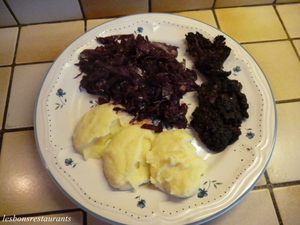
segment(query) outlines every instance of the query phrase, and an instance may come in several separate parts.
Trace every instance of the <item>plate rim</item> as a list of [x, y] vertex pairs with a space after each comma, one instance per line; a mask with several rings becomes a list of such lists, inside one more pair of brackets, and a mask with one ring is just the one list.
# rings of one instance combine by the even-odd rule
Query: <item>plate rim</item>
[[71, 42], [53, 61], [45, 76], [37, 96], [35, 107], [34, 116], [34, 132], [36, 143], [38, 150], [39, 154], [46, 169], [51, 178], [54, 182], [59, 188], [70, 200], [90, 214], [100, 219], [110, 223], [117, 224], [123, 224], [111, 220], [92, 211], [76, 200], [72, 195], [68, 193], [58, 181], [52, 173], [50, 168], [45, 159], [45, 156], [42, 152], [41, 146], [39, 142], [38, 125], [38, 116], [41, 93], [48, 75], [51, 70], [55, 65], [55, 63], [67, 49], [71, 47], [77, 40], [88, 33], [96, 30], [100, 27], [111, 22], [128, 18], [133, 17], [146, 17], [150, 15], [158, 15], [174, 17], [180, 17], [195, 21], [195, 22], [204, 24], [210, 27], [227, 36], [244, 50], [251, 58], [254, 62], [261, 72], [263, 76], [263, 80], [267, 83], [267, 88], [270, 93], [270, 96], [272, 100], [272, 104], [274, 112], [274, 126], [273, 137], [270, 148], [269, 155], [263, 169], [255, 181], [241, 196], [228, 206], [222, 210], [206, 218], [199, 221], [192, 222], [191, 224], [196, 224], [207, 222], [223, 214], [228, 211], [239, 203], [254, 187], [259, 180], [263, 175], [268, 165], [270, 160], [273, 153], [277, 135], [277, 112], [275, 98], [269, 82], [265, 74], [260, 66], [250, 53], [238, 42], [228, 34], [213, 26], [209, 24], [202, 21], [185, 16], [176, 14], [168, 13], [160, 13], [153, 12], [149, 13], [141, 13], [128, 15], [119, 17], [103, 23], [97, 26], [86, 31]]

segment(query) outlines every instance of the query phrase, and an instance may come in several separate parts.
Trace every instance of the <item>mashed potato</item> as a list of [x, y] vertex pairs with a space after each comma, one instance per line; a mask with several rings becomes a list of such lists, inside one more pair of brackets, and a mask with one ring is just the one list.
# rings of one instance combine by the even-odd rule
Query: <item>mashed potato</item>
[[117, 105], [109, 104], [103, 104], [94, 108], [86, 113], [77, 125], [73, 134], [73, 145], [77, 151], [84, 155], [85, 159], [92, 158], [97, 159], [101, 158], [103, 152], [109, 142], [115, 134], [125, 127], [129, 126], [129, 122], [133, 117], [125, 113], [119, 112], [118, 113], [112, 109]]
[[129, 124], [133, 117], [121, 112], [117, 113], [113, 109], [116, 105], [108, 104], [104, 104], [94, 108], [85, 114], [78, 124], [73, 134], [73, 143], [77, 151], [84, 155], [85, 159], [93, 158], [98, 159], [102, 158], [103, 162], [103, 170], [108, 181], [111, 186], [123, 190], [136, 189], [142, 184], [150, 182], [160, 189], [172, 195], [180, 197], [189, 197], [196, 194], [201, 184], [200, 177], [206, 168], [206, 163], [201, 157], [197, 155], [195, 147], [191, 144], [192, 136], [185, 130], [175, 130], [165, 131], [157, 134], [150, 130], [143, 129], [138, 125]]
[[203, 174], [206, 168], [206, 163], [201, 157], [197, 155], [195, 147], [191, 144], [192, 136], [184, 130], [171, 130], [160, 133], [153, 142], [151, 150], [147, 155], [147, 161], [150, 165], [150, 180], [155, 186], [169, 194], [181, 197], [189, 197], [196, 194], [201, 184], [200, 176]]
[[133, 125], [125, 128], [115, 135], [104, 152], [103, 157], [104, 172], [111, 186], [112, 186], [121, 190], [136, 189], [140, 185], [149, 182], [149, 164], [146, 163], [146, 155], [151, 148], [151, 143], [154, 139], [155, 135], [152, 131], [140, 128], [140, 125]]

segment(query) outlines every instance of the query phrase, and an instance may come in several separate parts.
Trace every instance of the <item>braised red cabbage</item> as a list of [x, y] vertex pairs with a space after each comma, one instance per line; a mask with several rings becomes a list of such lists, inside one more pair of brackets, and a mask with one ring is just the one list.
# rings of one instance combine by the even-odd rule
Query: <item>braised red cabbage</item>
[[148, 129], [152, 129], [158, 132], [162, 131], [161, 126], [168, 128], [174, 127], [183, 128], [187, 128], [187, 120], [185, 116], [187, 112], [188, 106], [180, 101], [184, 94], [187, 92], [196, 90], [197, 84], [195, 83], [197, 76], [195, 72], [185, 67], [185, 61], [181, 62], [177, 61], [178, 47], [162, 43], [149, 41], [147, 36], [129, 34], [127, 35], [118, 35], [95, 38], [100, 45], [94, 49], [88, 49], [84, 50], [80, 53], [79, 62], [76, 64], [80, 69], [82, 77], [80, 83], [80, 88], [85, 89], [88, 93], [99, 96], [98, 103], [101, 104], [111, 102], [116, 104], [120, 104], [126, 108], [123, 110], [134, 116], [134, 120], [139, 121], [146, 119], [151, 119], [159, 122], [159, 124], [152, 126], [143, 126]]

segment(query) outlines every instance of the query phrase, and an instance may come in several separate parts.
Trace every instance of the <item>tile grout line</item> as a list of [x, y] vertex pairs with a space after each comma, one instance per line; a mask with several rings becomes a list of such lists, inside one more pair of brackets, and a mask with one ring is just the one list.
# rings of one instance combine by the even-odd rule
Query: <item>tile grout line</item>
[[[275, 210], [278, 222], [281, 225], [283, 225], [283, 223], [279, 208], [274, 194], [273, 189], [279, 187], [289, 187], [293, 185], [297, 185], [300, 184], [300, 181], [291, 182], [287, 182], [276, 184], [271, 183], [269, 179], [269, 177], [267, 171], [264, 172], [267, 183], [266, 185], [258, 186], [254, 187], [253, 190], [265, 189], [265, 187], [269, 191], [273, 206]], [[258, 42], [258, 41], [243, 43], [239, 43], [241, 44], [262, 43], [284, 41], [289, 41], [292, 45], [296, 53], [299, 60], [300, 60], [299, 54], [293, 43], [292, 39], [289, 35], [287, 30], [280, 16], [279, 12], [278, 12], [275, 4], [272, 4], [277, 16], [278, 17], [283, 28], [287, 36], [287, 39], [271, 40], [262, 41]], [[286, 100], [276, 101], [276, 104], [290, 103], [295, 102], [299, 102], [300, 100], [300, 99], [292, 99], [290, 100]], [[220, 26], [217, 20], [215, 9], [211, 10], [214, 12], [215, 19], [217, 23], [218, 28], [220, 29]]]
[[216, 0], [213, 0], [212, 9], [214, 9], [216, 4]]
[[[60, 23], [64, 23], [78, 21], [87, 21], [93, 19], [108, 19], [113, 18], [127, 16], [131, 14], [119, 15], [110, 16], [95, 18], [87, 18], [84, 12], [82, 4], [80, 4], [81, 14], [82, 12], [82, 18], [78, 19], [63, 20], [55, 21], [38, 22], [32, 23], [22, 24], [18, 22], [18, 24], [16, 25], [2, 26], [0, 29], [5, 28], [15, 27], [19, 26], [23, 27], [24, 26], [36, 25], [45, 24]], [[238, 8], [242, 7], [245, 8], [250, 7], [254, 7], [273, 6], [274, 8], [278, 5], [282, 5], [297, 4], [297, 2], [293, 2], [295, 3], [279, 3], [261, 4], [236, 6], [216, 7], [215, 8], [215, 3], [214, 3], [212, 7], [208, 8], [192, 9], [182, 10], [172, 11], [160, 12], [163, 13], [176, 13], [180, 12], [197, 11], [201, 11], [210, 10], [214, 11], [217, 9], [225, 9]], [[148, 8], [148, 12], [151, 12], [152, 12], [151, 5]], [[4, 0], [5, 3], [6, 0]], [[151, 2], [151, 0], [148, 1]], [[148, 13], [147, 12], [143, 12], [146, 13]]]
[[15, 46], [12, 63], [9, 65], [6, 66], [11, 68], [9, 80], [8, 84], [7, 93], [5, 104], [4, 111], [2, 119], [2, 126], [0, 129], [0, 154], [1, 154], [3, 138], [5, 133], [5, 129], [7, 118], [11, 92], [13, 79], [14, 70], [16, 65], [16, 58], [19, 41], [21, 32], [21, 29], [19, 25], [18, 28], [18, 32]]
[[[39, 64], [52, 63], [55, 61], [51, 60], [46, 60], [48, 61], [41, 61], [35, 62], [37, 61], [28, 62], [20, 63], [16, 63], [14, 66], [34, 65]], [[12, 64], [8, 65], [6, 65], [0, 66], [0, 68], [8, 67], [12, 67]]]
[[270, 180], [267, 170], [266, 170], [264, 174], [266, 179], [267, 184], [266, 186], [269, 192], [273, 205], [277, 218], [277, 219], [279, 223], [279, 225], [283, 225], [283, 223], [280, 212], [275, 196], [273, 190], [273, 185], [270, 181]]
[[300, 52], [298, 52], [296, 47], [292, 39], [291, 42], [293, 49], [294, 49], [299, 60], [300, 62]]
[[152, 0], [148, 0], [148, 12], [152, 12]]
[[87, 221], [88, 213], [85, 211], [83, 211], [83, 222], [82, 220], [83, 224], [82, 222], [83, 225], [88, 225], [88, 219]]
[[296, 55], [297, 55], [299, 61], [300, 59], [300, 52], [299, 54], [297, 50], [296, 47], [293, 42], [293, 38], [291, 38], [287, 29], [284, 23], [282, 18], [281, 17], [279, 12], [277, 8], [278, 5], [274, 4], [273, 3], [273, 7], [275, 12], [278, 17], [283, 28], [288, 38], [287, 38], [291, 44], [294, 50]]
[[84, 10], [84, 8], [81, 1], [79, 0], [78, 1], [78, 2], [82, 15], [83, 18], [82, 19], [84, 23], [84, 32], [88, 31], [87, 30], [87, 20]]
[[[42, 25], [53, 24], [66, 23], [80, 21], [90, 20], [91, 19], [86, 19], [82, 18], [80, 19], [63, 20], [58, 21], [54, 21], [40, 22], [24, 24], [17, 25], [7, 26], [0, 27], [0, 29], [10, 28], [17, 27], [25, 27], [29, 26]], [[106, 18], [95, 18], [98, 19], [105, 19], [110, 18], [108, 17], [104, 17]], [[111, 18], [115, 18], [116, 17], [109, 17]]]
[[[278, 204], [275, 197], [274, 191], [274, 187], [278, 186], [273, 184], [272, 184], [269, 177], [267, 170], [265, 172], [265, 176], [267, 183], [267, 187], [269, 191], [276, 214], [278, 221], [280, 225], [283, 225], [283, 223], [279, 208]], [[277, 8], [277, 4], [272, 4], [274, 10], [283, 28], [285, 33], [286, 33], [287, 39], [292, 45], [293, 48], [295, 52], [298, 57], [298, 59], [300, 59], [296, 49], [290, 36], [285, 25]], [[296, 102], [300, 100], [293, 99], [293, 100], [276, 101], [276, 105], [278, 104]], [[290, 185], [288, 184], [285, 186], [289, 187]], [[276, 3], [276, 1], [273, 2]]]
[[217, 30], [218, 29], [223, 32], [221, 29], [219, 21], [216, 13], [215, 9], [211, 9], [212, 12], [217, 26]]
[[298, 99], [292, 99], [282, 100], [278, 100], [276, 101], [276, 105], [279, 104], [277, 105], [281, 104], [292, 103], [300, 102], [300, 98], [296, 98]]
[[20, 23], [15, 14], [8, 3], [7, 4], [7, 0], [3, 0], [3, 2], [5, 6], [8, 10], [11, 15], [17, 24], [18, 25], [20, 25]]
[[242, 45], [247, 44], [256, 44], [269, 43], [278, 42], [289, 41], [289, 39], [287, 38], [283, 38], [285, 39], [276, 39], [268, 40], [252, 41], [244, 42], [240, 42], [238, 43]]
[[78, 0], [78, 5], [79, 3], [80, 10], [82, 14], [83, 19], [86, 20], [86, 15], [85, 14], [83, 5], [81, 0]]
[[[16, 64], [17, 49], [21, 32], [21, 27], [28, 25], [18, 25], [18, 34], [15, 48], [14, 52], [13, 63], [10, 65], [0, 66], [3, 67], [11, 67], [10, 79], [8, 88], [7, 95], [3, 117], [3, 122], [2, 127], [0, 131], [0, 155], [1, 153], [2, 143], [4, 134], [8, 132], [22, 131], [27, 130], [32, 130], [35, 128], [30, 127], [11, 129], [5, 129], [9, 103], [12, 85], [13, 77], [14, 70], [17, 65], [24, 65], [22, 64]], [[274, 184], [270, 182], [269, 177], [266, 170], [265, 175], [267, 181], [266, 185], [259, 186], [255, 189], [265, 188], [268, 189], [271, 197], [274, 208], [276, 212], [277, 218], [280, 225], [283, 225], [283, 223], [278, 206], [276, 200], [273, 190], [278, 187], [287, 187], [300, 184], [300, 181], [280, 183], [281, 184]], [[62, 213], [75, 212], [83, 212], [83, 225], [87, 225], [87, 212], [81, 209], [69, 209], [65, 210], [53, 211], [17, 215], [26, 217], [33, 216], [49, 215]], [[287, 35], [288, 39], [284, 39], [290, 41], [297, 55], [300, 61], [300, 56], [295, 47], [292, 40], [289, 35], [285, 27], [277, 10], [275, 5], [273, 5], [277, 15]], [[292, 103], [296, 102], [300, 102], [300, 99], [293, 99], [289, 100], [282, 100], [276, 101], [276, 104]], [[212, 8], [211, 11], [212, 11], [218, 28], [220, 29], [220, 25], [216, 15], [215, 8]], [[83, 18], [85, 31], [86, 33], [87, 22], [87, 18]], [[44, 62], [33, 62], [24, 64], [26, 65], [29, 64], [46, 63]], [[263, 41], [266, 42], [278, 41], [279, 40]], [[0, 219], [3, 220], [3, 215]], [[63, 21], [66, 22], [71, 22], [69, 21]], [[51, 22], [54, 23], [59, 23], [57, 22]], [[150, 5], [151, 0], [149, 0]]]
[[268, 190], [272, 200], [273, 206], [274, 207], [278, 222], [279, 222], [279, 225], [283, 225], [283, 223], [280, 212], [276, 199], [274, 194], [272, 185], [269, 186], [271, 187], [267, 186], [268, 188]]

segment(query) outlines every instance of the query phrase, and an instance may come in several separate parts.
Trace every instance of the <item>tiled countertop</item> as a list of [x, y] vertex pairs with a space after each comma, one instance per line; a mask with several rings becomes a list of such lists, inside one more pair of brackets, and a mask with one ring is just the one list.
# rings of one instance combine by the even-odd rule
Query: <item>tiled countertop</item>
[[[246, 225], [260, 224], [271, 225], [279, 224], [290, 225], [299, 224], [300, 218], [300, 175], [299, 168], [300, 152], [299, 123], [300, 100], [300, 3], [290, 4], [226, 8], [220, 9], [183, 12], [179, 14], [197, 19], [217, 27], [241, 43], [252, 54], [264, 71], [269, 81], [275, 96], [278, 114], [278, 136], [273, 156], [264, 175], [254, 188], [245, 199], [232, 209], [219, 217], [206, 224], [212, 225], [223, 224], [237, 225], [241, 224]], [[70, 224], [107, 224], [86, 213], [69, 200], [58, 188], [51, 179], [43, 165], [38, 153], [34, 138], [33, 115], [37, 95], [43, 79], [52, 62], [64, 48], [76, 38], [87, 30], [105, 21], [105, 19], [97, 20], [77, 20], [69, 22], [49, 23], [16, 27], [0, 28], [0, 35], [0, 142], [1, 149], [0, 160], [0, 224], [5, 223], [2, 216], [36, 216], [59, 217], [67, 216], [72, 219]]]

